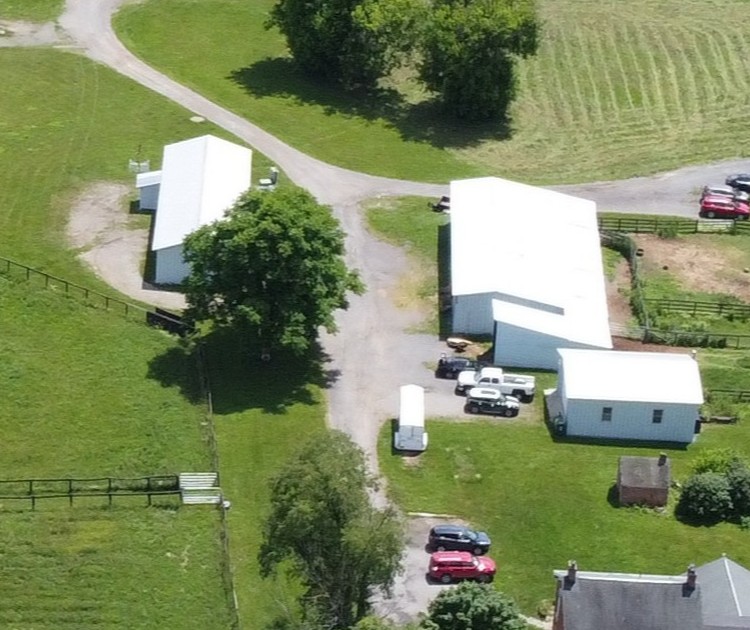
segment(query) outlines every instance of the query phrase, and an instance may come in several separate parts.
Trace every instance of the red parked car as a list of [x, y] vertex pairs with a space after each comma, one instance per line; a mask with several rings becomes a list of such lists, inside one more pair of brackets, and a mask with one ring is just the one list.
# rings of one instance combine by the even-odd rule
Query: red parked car
[[750, 216], [750, 206], [748, 203], [724, 196], [714, 195], [707, 195], [701, 200], [700, 207], [699, 216], [706, 218], [736, 219], [741, 220], [747, 220]]
[[486, 583], [491, 582], [494, 578], [496, 571], [496, 563], [486, 556], [474, 556], [470, 552], [452, 551], [431, 553], [429, 568], [429, 577], [446, 584], [463, 579], [471, 579]]

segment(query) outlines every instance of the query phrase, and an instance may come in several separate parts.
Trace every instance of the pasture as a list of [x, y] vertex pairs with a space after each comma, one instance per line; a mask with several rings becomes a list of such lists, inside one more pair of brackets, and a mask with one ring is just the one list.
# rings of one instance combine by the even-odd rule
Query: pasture
[[742, 0], [679, 0], [618, 2], [614, 0], [538, 0], [543, 35], [538, 55], [519, 64], [517, 99], [509, 128], [499, 125], [467, 126], [443, 120], [409, 82], [395, 78], [378, 97], [348, 96], [302, 76], [294, 69], [279, 33], [264, 30], [263, 23], [274, 1], [216, 0], [188, 3], [177, 0], [151, 0], [124, 8], [116, 21], [117, 31], [130, 48], [163, 71], [244, 116], [304, 152], [345, 167], [381, 175], [437, 182], [479, 174], [544, 184], [615, 179], [748, 154], [744, 141], [750, 118], [748, 78], [745, 68], [749, 45], [743, 27], [747, 6]]
[[[5, 399], [0, 411], [4, 439], [0, 478], [118, 476], [211, 469], [211, 459], [191, 351], [173, 338], [135, 322], [82, 305], [58, 292], [0, 278], [0, 371]], [[209, 508], [173, 509], [173, 501], [148, 509], [145, 497], [118, 499], [107, 509], [105, 499], [76, 499], [73, 509], [63, 500], [41, 500], [32, 514], [28, 500], [1, 504], [6, 531], [2, 579], [8, 588], [0, 612], [0, 627], [227, 628], [231, 621], [222, 579], [218, 513]], [[78, 261], [65, 236], [70, 201], [92, 183], [102, 181], [133, 182], [127, 160], [138, 157], [158, 168], [163, 144], [206, 133], [232, 138], [209, 124], [189, 122], [190, 113], [105, 68], [69, 52], [39, 49], [4, 49], [0, 51], [0, 73], [4, 78], [0, 146], [4, 167], [0, 175], [0, 254], [110, 295], [118, 295]], [[237, 583], [259, 580], [253, 554], [245, 546], [256, 539], [265, 498], [262, 481], [267, 473], [262, 453], [250, 459], [240, 444], [220, 467], [233, 505], [238, 556]], [[247, 443], [280, 463], [294, 442], [288, 435], [278, 443], [279, 423], [266, 420], [267, 407], [246, 410], [244, 396], [227, 405], [221, 381], [234, 375], [234, 355], [211, 355], [218, 414], [229, 417], [231, 430], [248, 431]], [[291, 406], [286, 416], [290, 434], [321, 429], [323, 412], [314, 388], [304, 414]], [[255, 596], [241, 599], [250, 619], [263, 617], [254, 609], [265, 607], [269, 618], [276, 613], [272, 601]], [[231, 384], [244, 393], [255, 377], [243, 370]], [[254, 164], [264, 175], [269, 164], [255, 152]]]

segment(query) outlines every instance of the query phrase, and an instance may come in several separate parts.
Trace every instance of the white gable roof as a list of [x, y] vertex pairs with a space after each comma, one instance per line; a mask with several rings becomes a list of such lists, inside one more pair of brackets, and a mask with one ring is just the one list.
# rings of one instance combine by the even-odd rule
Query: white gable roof
[[149, 171], [151, 172], [139, 173], [136, 176], [136, 188], [138, 189], [149, 186], [161, 184], [161, 171]]
[[601, 347], [611, 347], [605, 286], [595, 202], [537, 187], [492, 177], [451, 182], [451, 281], [453, 296], [491, 293], [508, 306], [493, 307], [495, 320]]
[[568, 399], [695, 404], [702, 404], [704, 400], [698, 363], [690, 354], [633, 352], [601, 350], [559, 349], [564, 379], [565, 394]]
[[160, 187], [155, 221], [152, 250], [157, 250], [180, 245], [186, 236], [200, 227], [222, 218], [226, 210], [230, 208], [242, 193], [250, 188], [252, 154], [251, 150], [213, 136], [207, 135], [165, 146], [163, 156]]

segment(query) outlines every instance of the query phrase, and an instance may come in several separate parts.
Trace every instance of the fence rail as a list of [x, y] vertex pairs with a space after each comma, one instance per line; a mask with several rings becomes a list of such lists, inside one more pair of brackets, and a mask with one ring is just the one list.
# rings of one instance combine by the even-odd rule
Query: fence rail
[[718, 389], [713, 388], [707, 391], [707, 397], [710, 397], [714, 395], [719, 395], [728, 398], [734, 402], [750, 402], [750, 390]]
[[193, 327], [182, 320], [180, 315], [158, 308], [151, 309], [138, 305], [104, 294], [100, 292], [6, 258], [0, 256], [0, 272], [10, 277], [22, 277], [27, 281], [40, 280], [47, 289], [62, 291], [66, 295], [79, 299], [87, 305], [104, 309], [109, 312], [116, 312], [127, 318], [133, 318], [152, 326], [163, 328], [169, 332], [183, 336], [193, 332]]
[[741, 303], [727, 302], [715, 302], [688, 300], [645, 298], [643, 303], [663, 312], [682, 312], [689, 313], [693, 315], [708, 314], [712, 314], [722, 316], [729, 316], [750, 317], [750, 305]]
[[109, 505], [112, 505], [114, 497], [135, 496], [147, 496], [148, 505], [151, 505], [153, 496], [180, 495], [177, 475], [153, 475], [135, 478], [102, 477], [96, 478], [41, 478], [0, 480], [0, 500], [30, 500], [32, 509], [35, 509], [37, 500], [52, 498], [68, 498], [71, 507], [75, 498], [86, 497], [107, 497]]
[[726, 220], [712, 220], [654, 217], [600, 217], [598, 219], [599, 229], [631, 233], [658, 233], [662, 231], [677, 234], [715, 233], [726, 233], [731, 234], [740, 233], [745, 234], [750, 232], [750, 224], [744, 221]]

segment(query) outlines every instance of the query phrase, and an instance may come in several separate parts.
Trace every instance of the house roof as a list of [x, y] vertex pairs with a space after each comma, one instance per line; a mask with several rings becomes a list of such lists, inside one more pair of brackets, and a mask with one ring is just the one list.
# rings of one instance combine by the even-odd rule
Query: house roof
[[670, 482], [670, 464], [669, 459], [665, 457], [662, 463], [659, 457], [620, 456], [618, 481], [623, 485], [632, 488], [657, 488], [662, 489], [669, 488]]
[[655, 353], [600, 350], [559, 349], [564, 380], [565, 395], [568, 399], [665, 403], [703, 404], [702, 384], [698, 364], [688, 353]]
[[704, 623], [706, 628], [716, 629], [733, 628], [750, 628], [750, 571], [725, 556], [696, 568], [697, 579], [702, 588], [702, 610]]
[[451, 181], [451, 283], [453, 296], [489, 294], [509, 306], [494, 310], [496, 320], [567, 338], [575, 337], [580, 342], [602, 347], [611, 347], [608, 323], [608, 313], [595, 202], [542, 188], [493, 177]]
[[200, 227], [222, 218], [226, 210], [230, 208], [242, 193], [250, 188], [252, 151], [247, 148], [207, 135], [164, 146], [160, 187], [154, 228], [152, 250], [157, 250], [180, 245], [186, 236]]
[[558, 606], [562, 608], [565, 628], [582, 630], [702, 630], [700, 584], [694, 589], [687, 588], [684, 576], [643, 575], [589, 572], [578, 571], [574, 582], [567, 579], [567, 570], [553, 572], [560, 583]]
[[139, 173], [136, 176], [136, 188], [140, 189], [141, 188], [153, 185], [161, 184], [161, 171], [149, 171], [151, 172]]

